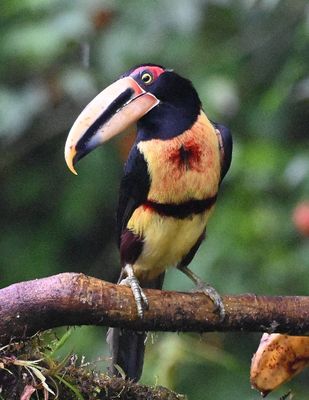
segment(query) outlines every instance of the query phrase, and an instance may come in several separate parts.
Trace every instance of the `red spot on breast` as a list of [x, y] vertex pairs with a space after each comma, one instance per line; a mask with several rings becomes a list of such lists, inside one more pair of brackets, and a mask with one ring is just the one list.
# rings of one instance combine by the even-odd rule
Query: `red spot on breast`
[[198, 168], [200, 163], [201, 159], [202, 152], [200, 147], [199, 144], [196, 143], [194, 139], [190, 139], [190, 140], [186, 142], [184, 147], [188, 155], [190, 167], [191, 169]]
[[182, 171], [187, 170], [194, 170], [199, 172], [202, 171], [201, 159], [202, 155], [202, 151], [200, 146], [192, 137], [178, 148], [171, 150], [169, 157], [169, 161], [172, 162], [177, 169]]

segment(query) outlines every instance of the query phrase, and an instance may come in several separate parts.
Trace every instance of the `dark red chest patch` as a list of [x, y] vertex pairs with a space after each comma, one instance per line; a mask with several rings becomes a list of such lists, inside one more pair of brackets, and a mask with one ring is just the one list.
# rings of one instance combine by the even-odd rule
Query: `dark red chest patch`
[[201, 166], [200, 164], [202, 153], [200, 146], [193, 140], [195, 139], [191, 139], [182, 144], [179, 148], [172, 150], [169, 156], [169, 160], [180, 170], [195, 170], [199, 171]]

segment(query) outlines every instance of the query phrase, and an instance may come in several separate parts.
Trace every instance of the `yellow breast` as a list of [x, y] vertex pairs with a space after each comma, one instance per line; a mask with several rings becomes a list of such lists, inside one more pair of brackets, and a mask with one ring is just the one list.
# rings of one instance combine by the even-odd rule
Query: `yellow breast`
[[144, 239], [144, 244], [142, 252], [133, 267], [136, 275], [139, 279], [146, 280], [150, 280], [161, 274], [166, 268], [177, 265], [188, 253], [195, 244], [204, 231], [209, 217], [213, 208], [202, 213], [185, 219], [176, 219], [172, 217], [161, 216], [152, 210], [140, 205], [133, 214], [128, 224], [128, 228], [137, 234], [141, 235]]

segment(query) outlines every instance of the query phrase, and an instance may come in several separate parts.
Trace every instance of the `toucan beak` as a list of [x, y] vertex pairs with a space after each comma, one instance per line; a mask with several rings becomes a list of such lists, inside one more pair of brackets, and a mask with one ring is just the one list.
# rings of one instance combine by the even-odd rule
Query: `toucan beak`
[[65, 146], [65, 159], [69, 169], [75, 174], [77, 174], [74, 165], [83, 157], [98, 146], [124, 130], [143, 116], [160, 102], [153, 94], [145, 91], [132, 77], [125, 77], [115, 82], [98, 94], [85, 108], [78, 117], [70, 131]]

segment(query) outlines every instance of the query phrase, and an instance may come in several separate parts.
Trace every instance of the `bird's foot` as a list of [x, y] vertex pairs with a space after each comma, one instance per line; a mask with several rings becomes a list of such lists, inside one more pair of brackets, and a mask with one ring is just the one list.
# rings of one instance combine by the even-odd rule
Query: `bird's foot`
[[221, 323], [225, 318], [225, 308], [221, 297], [219, 293], [212, 286], [208, 284], [203, 281], [187, 267], [185, 266], [179, 265], [177, 268], [184, 273], [195, 283], [196, 287], [195, 291], [201, 292], [208, 296], [212, 301], [214, 303], [215, 309], [214, 311], [219, 315], [220, 321]]
[[136, 304], [138, 316], [143, 319], [144, 309], [148, 309], [149, 305], [148, 300], [140, 285], [138, 280], [134, 274], [134, 273], [133, 269], [131, 265], [127, 264], [124, 268], [124, 272], [125, 272], [127, 276], [126, 278], [121, 280], [120, 285], [123, 285], [128, 286], [131, 288]]
[[215, 288], [199, 279], [197, 280], [195, 291], [204, 293], [206, 295], [210, 298], [213, 303], [215, 308], [214, 311], [215, 312], [219, 315], [220, 321], [221, 323], [225, 318], [225, 308], [222, 299], [220, 295], [216, 290]]

